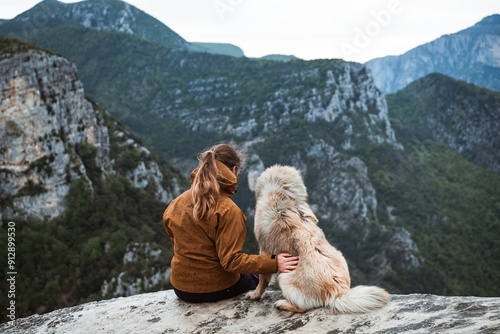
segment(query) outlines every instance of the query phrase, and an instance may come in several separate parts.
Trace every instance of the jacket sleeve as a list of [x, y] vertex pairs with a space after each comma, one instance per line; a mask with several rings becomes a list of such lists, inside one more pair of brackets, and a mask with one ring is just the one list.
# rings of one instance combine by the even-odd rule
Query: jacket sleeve
[[239, 208], [232, 208], [219, 216], [219, 222], [215, 240], [217, 253], [221, 264], [224, 270], [235, 273], [244, 274], [268, 274], [277, 272], [277, 260], [270, 255], [251, 255], [240, 252], [242, 251], [246, 235], [246, 218]]
[[174, 242], [175, 243], [172, 231], [170, 228], [169, 224], [170, 216], [170, 209], [169, 211], [170, 206], [164, 211], [163, 218], [163, 225], [165, 230], [171, 241], [172, 247], [173, 249], [175, 246]]
[[163, 218], [162, 219], [164, 228], [169, 237], [171, 237], [172, 239], [173, 235], [172, 232], [169, 226], [170, 212], [170, 206], [168, 206], [164, 212], [163, 214]]

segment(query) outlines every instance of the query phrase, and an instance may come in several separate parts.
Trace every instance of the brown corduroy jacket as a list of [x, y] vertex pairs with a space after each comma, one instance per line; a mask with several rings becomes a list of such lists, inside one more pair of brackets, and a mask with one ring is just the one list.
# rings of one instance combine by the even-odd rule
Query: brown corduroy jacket
[[[277, 265], [275, 257], [270, 255], [249, 255], [241, 252], [243, 247], [246, 234], [246, 218], [242, 211], [230, 198], [235, 193], [237, 178], [228, 167], [217, 161], [219, 172], [218, 179], [221, 191], [218, 206], [213, 216], [201, 221], [193, 217], [193, 203], [190, 189], [185, 192], [171, 202], [163, 214], [163, 222], [166, 232], [170, 236], [174, 251], [174, 256], [171, 262], [171, 283], [177, 289], [185, 292], [196, 293], [205, 293], [223, 290], [233, 285], [238, 281], [240, 274], [261, 274], [277, 272]], [[194, 170], [191, 175], [192, 182], [198, 170]]]

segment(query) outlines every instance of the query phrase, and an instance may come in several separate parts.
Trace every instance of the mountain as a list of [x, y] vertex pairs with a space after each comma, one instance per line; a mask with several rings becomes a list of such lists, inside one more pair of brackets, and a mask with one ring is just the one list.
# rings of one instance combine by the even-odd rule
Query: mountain
[[498, 50], [500, 46], [500, 14], [495, 14], [485, 18], [472, 27], [453, 34], [443, 36], [433, 41], [415, 48], [399, 56], [389, 56], [370, 60], [366, 64], [372, 71], [377, 86], [385, 93], [392, 93], [404, 87], [413, 81], [434, 72], [439, 73], [483, 87], [498, 91], [500, 91], [500, 54]]
[[[237, 57], [243, 57], [244, 53], [239, 47], [225, 43], [206, 43], [188, 42], [161, 22], [128, 3], [118, 0], [88, 0], [75, 3], [65, 3], [54, 0], [44, 0], [31, 9], [19, 15], [13, 19], [0, 21], [0, 24], [7, 23], [5, 27], [6, 31], [23, 29], [24, 33], [28, 30], [34, 33], [45, 28], [63, 26], [79, 26], [98, 30], [123, 32], [160, 45], [178, 49], [188, 49], [194, 52], [203, 52], [226, 55]], [[23, 36], [11, 36], [16, 37], [23, 39]]]
[[67, 4], [56, 0], [43, 0], [31, 9], [6, 22], [5, 29], [12, 29], [21, 28], [25, 30], [35, 30], [64, 25], [77, 25], [93, 29], [108, 31], [117, 31], [133, 35], [143, 39], [174, 48], [178, 48], [185, 49], [189, 47], [189, 43], [172, 30], [156, 19], [133, 6], [125, 2], [118, 0], [90, 0]]
[[[2, 170], [2, 210], [0, 216], [12, 217], [14, 212], [18, 217], [22, 211], [24, 219], [31, 216], [47, 219], [59, 217], [65, 210], [64, 199], [68, 192], [71, 181], [82, 178], [91, 190], [93, 181], [105, 180], [119, 172], [128, 178], [139, 188], [155, 187], [157, 198], [167, 203], [180, 191], [170, 188], [175, 179], [165, 182], [164, 176], [160, 171], [162, 165], [151, 159], [149, 150], [138, 143], [137, 140], [119, 130], [118, 125], [106, 124], [106, 115], [98, 110], [85, 98], [82, 84], [78, 79], [74, 66], [67, 60], [13, 40], [1, 37], [2, 55], [0, 71], [2, 93], [1, 98], [2, 121], [0, 130], [2, 130], [0, 158]], [[119, 165], [126, 157], [120, 156], [116, 147], [126, 145], [130, 147], [135, 160], [130, 162], [129, 169]], [[115, 133], [109, 134], [109, 128], [117, 128], [119, 138], [114, 138]], [[90, 170], [85, 170], [85, 163], [89, 164]], [[3, 196], [13, 197], [12, 201]], [[128, 150], [122, 149], [122, 154]]]
[[217, 43], [195, 42], [191, 42], [191, 51], [202, 52], [206, 52], [208, 53], [224, 55], [236, 57], [245, 57], [244, 53], [242, 49], [234, 45], [226, 43]]
[[[73, 305], [79, 302], [121, 295], [128, 295], [168, 286], [169, 269], [168, 260], [171, 247], [165, 244], [161, 223], [161, 214], [168, 202], [186, 188], [188, 181], [149, 149], [126, 127], [115, 120], [102, 108], [86, 97], [74, 65], [64, 58], [19, 41], [0, 36], [0, 160], [1, 238], [7, 241], [7, 226], [15, 225], [16, 268], [11, 270], [24, 279], [16, 282], [17, 315], [21, 316]], [[7, 307], [9, 302], [5, 293], [0, 300], [1, 307]], [[7, 247], [0, 254], [7, 258]], [[2, 281], [7, 282], [4, 271]]]
[[455, 80], [440, 74], [431, 74], [417, 80], [398, 92], [387, 96], [391, 116], [397, 119], [416, 136], [421, 139], [428, 138], [441, 143], [459, 152], [471, 161], [489, 170], [500, 173], [500, 93]]
[[[150, 142], [163, 143], [163, 151], [169, 155], [174, 154], [189, 155], [182, 145], [186, 139], [185, 135], [189, 129], [190, 146], [195, 143], [195, 149], [202, 149], [206, 144], [206, 132], [223, 139], [228, 136], [244, 139], [275, 132], [279, 127], [290, 126], [293, 118], [301, 119], [305, 124], [323, 121], [329, 124], [331, 135], [335, 132], [344, 134], [336, 137], [336, 144], [345, 148], [352, 148], [368, 141], [385, 142], [398, 146], [388, 119], [386, 103], [381, 93], [377, 91], [365, 67], [358, 64], [334, 60], [276, 62], [187, 52], [157, 45], [125, 34], [105, 32], [76, 27], [46, 28], [43, 33], [33, 34], [32, 41], [50, 50], [54, 50], [75, 62], [88, 91], [98, 102], [105, 101], [112, 102], [115, 106], [108, 106], [109, 110], [140, 134], [151, 136]], [[73, 46], [75, 38], [83, 42]], [[136, 80], [131, 80], [130, 73], [134, 73]], [[116, 99], [105, 98], [116, 95]]]
[[[387, 96], [389, 114], [397, 137], [405, 148], [402, 152], [380, 146], [366, 147], [357, 154], [367, 163], [368, 175], [378, 196], [378, 208], [386, 208], [386, 213], [379, 211], [379, 220], [386, 226], [391, 226], [391, 222], [406, 228], [418, 246], [419, 253], [430, 267], [435, 268], [445, 280], [446, 290], [454, 294], [475, 295], [488, 295], [490, 287], [480, 287], [467, 280], [467, 276], [499, 277], [496, 268], [500, 268], [500, 209], [498, 205], [500, 198], [500, 176], [498, 172], [499, 114], [499, 93], [479, 87], [438, 74], [432, 74], [418, 80], [396, 93]], [[411, 286], [413, 279], [412, 275], [403, 278], [404, 282], [399, 281], [404, 275], [396, 279], [400, 284]], [[494, 285], [500, 284], [500, 279], [494, 278], [490, 283]]]
[[[497, 241], [499, 176], [465, 159], [461, 154], [430, 137], [421, 138], [407, 135], [418, 132], [393, 116], [384, 96], [376, 86], [370, 70], [365, 65], [339, 60], [304, 61], [299, 59], [283, 62], [199, 53], [163, 45], [120, 32], [65, 25], [22, 30], [20, 26], [0, 27], [0, 32], [19, 36], [62, 55], [75, 63], [86, 91], [113, 116], [131, 128], [141, 139], [186, 176], [197, 166], [196, 154], [219, 141], [235, 142], [245, 149], [248, 161], [234, 199], [248, 217], [251, 231], [255, 203], [253, 190], [256, 178], [267, 167], [277, 163], [296, 166], [302, 171], [308, 190], [310, 203], [329, 241], [341, 250], [348, 260], [354, 284], [379, 284], [394, 292], [419, 292], [445, 294], [470, 294], [488, 296], [498, 294], [499, 245]], [[140, 261], [140, 270], [123, 274], [116, 268], [111, 278], [101, 273], [88, 291], [103, 290], [95, 298], [113, 295], [117, 283], [127, 280], [130, 292], [140, 285], [145, 264]], [[89, 241], [88, 250], [104, 252], [108, 235], [102, 234], [99, 248]], [[259, 252], [252, 233], [248, 233], [247, 252]], [[110, 204], [115, 215], [128, 201], [119, 200]], [[107, 263], [103, 260], [94, 269], [108, 274]], [[168, 262], [170, 255], [166, 247], [160, 260]], [[155, 242], [162, 246], [160, 231], [153, 235]], [[141, 244], [148, 240], [146, 226]], [[149, 207], [150, 214], [163, 211]], [[111, 201], [116, 196], [108, 196], [101, 200]], [[124, 263], [128, 257], [116, 257]], [[117, 192], [124, 187], [113, 187]]]
[[272, 55], [267, 55], [260, 58], [266, 60], [271, 60], [287, 62], [291, 60], [300, 59], [292, 55], [286, 55], [274, 54], [270, 54]]

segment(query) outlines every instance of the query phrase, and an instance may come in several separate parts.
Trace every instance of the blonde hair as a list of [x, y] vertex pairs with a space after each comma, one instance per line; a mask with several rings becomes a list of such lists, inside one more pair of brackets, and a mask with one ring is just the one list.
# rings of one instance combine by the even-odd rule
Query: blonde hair
[[218, 172], [216, 161], [220, 161], [230, 169], [236, 168], [238, 172], [241, 170], [242, 162], [244, 156], [242, 152], [235, 146], [227, 144], [218, 144], [205, 151], [199, 155], [199, 163], [198, 172], [195, 177], [191, 188], [192, 192], [192, 197], [194, 205], [193, 213], [195, 218], [202, 220], [213, 215], [216, 209], [220, 194], [220, 186], [217, 180]]

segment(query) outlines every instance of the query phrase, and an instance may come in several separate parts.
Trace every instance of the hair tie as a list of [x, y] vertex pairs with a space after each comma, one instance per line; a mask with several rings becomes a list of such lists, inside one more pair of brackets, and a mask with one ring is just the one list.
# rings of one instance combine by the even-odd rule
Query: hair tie
[[208, 150], [202, 153], [198, 153], [197, 156], [197, 160], [200, 161], [201, 161], [202, 155], [208, 153], [212, 153], [214, 156], [214, 158], [217, 153], [212, 149], [211, 149], [209, 150]]

